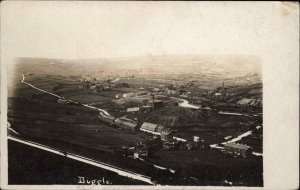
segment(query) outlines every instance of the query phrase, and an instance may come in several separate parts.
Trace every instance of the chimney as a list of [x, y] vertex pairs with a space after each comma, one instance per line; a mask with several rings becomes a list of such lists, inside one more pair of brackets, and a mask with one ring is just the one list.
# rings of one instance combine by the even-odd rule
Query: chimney
[[153, 101], [152, 109], [154, 110], [155, 109], [154, 98], [155, 98], [153, 93], [152, 95], [151, 93], [152, 97], [152, 103]]

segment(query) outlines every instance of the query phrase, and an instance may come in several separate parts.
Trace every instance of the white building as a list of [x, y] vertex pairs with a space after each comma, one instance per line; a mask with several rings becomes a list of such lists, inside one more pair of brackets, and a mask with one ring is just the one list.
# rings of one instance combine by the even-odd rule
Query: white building
[[132, 93], [125, 93], [124, 92], [123, 97], [132, 97], [136, 94]]
[[131, 108], [127, 108], [127, 112], [138, 112], [140, 108], [138, 107], [135, 107]]
[[194, 142], [199, 142], [199, 137], [198, 136], [194, 136], [193, 138]]

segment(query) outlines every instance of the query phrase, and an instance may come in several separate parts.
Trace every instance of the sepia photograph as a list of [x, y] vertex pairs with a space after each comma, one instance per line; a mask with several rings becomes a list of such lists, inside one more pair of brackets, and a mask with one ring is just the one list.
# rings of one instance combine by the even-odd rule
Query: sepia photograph
[[[146, 187], [156, 186], [183, 187], [252, 187], [263, 188], [265, 180], [265, 152], [272, 149], [265, 148], [265, 110], [265, 85], [269, 85], [269, 73], [264, 66], [269, 63], [264, 53], [269, 47], [262, 38], [267, 30], [266, 24], [273, 10], [268, 3], [257, 4], [253, 3], [231, 2], [99, 2], [56, 1], [52, 2], [24, 2], [2, 3], [1, 10], [1, 75], [5, 72], [5, 83], [0, 88], [6, 87], [6, 98], [1, 97], [1, 107], [6, 106], [5, 112], [1, 109], [1, 135], [5, 134], [6, 142], [1, 137], [1, 147], [5, 146], [5, 151], [1, 151], [1, 157], [6, 156], [5, 166], [2, 159], [1, 171], [5, 167], [7, 186], [24, 187], [34, 185], [69, 185], [69, 187], [91, 186]], [[275, 19], [294, 19], [300, 4], [278, 2], [270, 5], [281, 10]], [[266, 7], [266, 12], [256, 13]]]

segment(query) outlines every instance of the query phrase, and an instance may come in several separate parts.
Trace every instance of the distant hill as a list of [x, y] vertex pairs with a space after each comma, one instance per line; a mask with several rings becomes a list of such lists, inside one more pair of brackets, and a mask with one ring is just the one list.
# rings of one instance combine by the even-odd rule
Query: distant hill
[[99, 78], [103, 77], [128, 76], [134, 75], [135, 77], [146, 78], [167, 78], [171, 80], [178, 79], [182, 81], [196, 80], [205, 88], [214, 88], [220, 85], [224, 81], [228, 84], [253, 84], [261, 82], [261, 76], [262, 72], [260, 60], [256, 57], [250, 56], [218, 56], [174, 55], [176, 56], [167, 55], [165, 56], [152, 56], [125, 58], [97, 59], [65, 60], [65, 59], [33, 58], [18, 58], [16, 63], [11, 71], [19, 73], [39, 75], [56, 75], [69, 76], [73, 75], [82, 76], [91, 75]]
[[168, 55], [164, 56], [151, 56], [134, 58], [130, 58], [116, 59], [111, 61], [111, 64], [108, 64], [107, 67], [118, 69], [132, 69], [139, 70], [140, 73], [145, 73], [145, 74], [154, 72], [163, 73], [173, 73], [177, 74], [188, 73], [202, 73], [203, 75], [215, 73], [218, 74], [234, 76], [242, 76], [246, 75], [253, 74], [261, 75], [261, 63], [259, 59], [255, 57], [251, 56], [216, 56], [176, 55], [174, 56]]
[[[30, 70], [30, 68], [35, 67], [37, 72], [38, 70], [50, 72], [56, 70], [60, 73], [67, 72], [61, 68], [67, 69], [69, 73], [83, 69], [91, 72], [96, 71], [92, 69], [105, 70], [115, 69], [118, 70], [134, 70], [145, 74], [155, 72], [162, 73], [176, 73], [178, 74], [191, 72], [196, 73], [202, 72], [202, 74], [210, 73], [227, 74], [239, 76], [253, 74], [261, 75], [261, 64], [258, 58], [251, 56], [213, 56], [177, 55], [173, 56], [169, 55], [164, 56], [149, 56], [143, 57], [123, 58], [101, 59], [89, 59], [73, 60], [41, 58], [19, 58], [17, 61], [18, 68], [26, 69]], [[48, 67], [48, 71], [44, 69]]]

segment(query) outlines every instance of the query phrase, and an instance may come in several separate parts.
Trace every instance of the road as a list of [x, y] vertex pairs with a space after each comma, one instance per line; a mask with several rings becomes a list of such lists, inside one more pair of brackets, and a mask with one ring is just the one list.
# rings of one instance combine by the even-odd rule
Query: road
[[172, 97], [170, 98], [178, 100], [183, 101], [179, 103], [179, 106], [182, 107], [194, 109], [205, 109], [217, 111], [219, 112], [217, 113], [223, 115], [234, 115], [238, 116], [253, 117], [258, 117], [262, 115], [258, 114], [260, 115], [254, 114], [249, 115], [251, 114], [240, 113], [232, 112], [219, 111], [217, 109], [207, 108], [209, 107], [204, 108], [194, 105], [190, 104], [189, 101], [181, 98]]
[[[67, 100], [74, 103], [79, 103], [72, 100], [69, 100], [63, 97], [53, 93], [47, 91], [39, 88], [27, 82], [25, 82], [25, 78], [24, 74], [22, 74], [22, 78], [21, 83], [26, 84], [35, 89], [45, 93], [49, 94], [58, 98], [66, 99]], [[91, 106], [87, 104], [79, 104], [81, 105], [85, 107], [86, 107], [102, 112], [106, 115], [110, 115], [106, 110]]]
[[180, 98], [172, 97], [170, 98], [176, 99], [181, 101], [183, 101], [179, 103], [179, 106], [182, 107], [194, 109], [200, 109], [201, 107], [190, 104], [189, 103], [187, 100]]
[[8, 136], [8, 139], [14, 141], [31, 146], [40, 149], [56, 154], [67, 157], [71, 159], [75, 160], [91, 165], [104, 169], [117, 173], [118, 175], [130, 178], [148, 183], [153, 185], [155, 184], [151, 181], [151, 177], [146, 176], [127, 170], [108, 164], [91, 159], [75, 154], [71, 153], [68, 153], [61, 150], [56, 149], [37, 143], [10, 136]]
[[[221, 144], [232, 143], [240, 141], [241, 139], [248, 136], [252, 134], [253, 131], [249, 130], [251, 131], [248, 131], [232, 139], [221, 143]], [[213, 144], [209, 146], [212, 148], [219, 149], [224, 149], [224, 147], [220, 146], [217, 144]], [[253, 151], [253, 155], [258, 156], [262, 156], [262, 153], [254, 152]], [[260, 125], [255, 128], [257, 129], [261, 128], [261, 127]]]
[[45, 93], [47, 93], [53, 96], [60, 98], [63, 98], [60, 96], [55, 94], [41, 89], [36, 87], [29, 83], [24, 81], [25, 79], [24, 73], [23, 75], [22, 73], [22, 78], [21, 83], [27, 84], [28, 85], [37, 90], [41, 91]]

